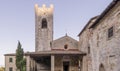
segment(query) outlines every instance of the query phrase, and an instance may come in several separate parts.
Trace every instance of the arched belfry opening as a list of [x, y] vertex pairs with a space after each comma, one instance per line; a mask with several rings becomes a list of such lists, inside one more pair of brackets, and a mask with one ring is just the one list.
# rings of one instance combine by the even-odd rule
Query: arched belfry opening
[[43, 18], [42, 21], [42, 27], [40, 28], [47, 28], [47, 22], [46, 18]]
[[99, 71], [105, 71], [104, 65], [102, 64], [100, 64], [99, 69]]

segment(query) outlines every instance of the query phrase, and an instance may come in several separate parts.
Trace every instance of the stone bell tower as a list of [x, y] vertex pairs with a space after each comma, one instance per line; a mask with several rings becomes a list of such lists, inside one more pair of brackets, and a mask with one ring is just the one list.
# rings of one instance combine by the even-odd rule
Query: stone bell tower
[[36, 3], [35, 8], [35, 50], [36, 52], [43, 51], [47, 51], [51, 50], [52, 44], [51, 42], [53, 41], [53, 5], [50, 5], [50, 7], [45, 7], [47, 6], [43, 4], [42, 8], [41, 6], [40, 8]]

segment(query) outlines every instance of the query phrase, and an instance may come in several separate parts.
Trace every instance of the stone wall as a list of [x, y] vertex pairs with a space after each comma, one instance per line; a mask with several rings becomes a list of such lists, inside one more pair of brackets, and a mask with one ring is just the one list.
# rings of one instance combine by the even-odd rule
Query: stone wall
[[[44, 51], [51, 50], [51, 43], [53, 40], [53, 5], [50, 5], [50, 7], [46, 7], [46, 5], [44, 5], [41, 7], [39, 7], [36, 3], [35, 8], [35, 50], [38, 51]], [[43, 19], [45, 19], [47, 24], [47, 27], [46, 28], [42, 28], [42, 23]]]
[[62, 56], [55, 56], [55, 71], [62, 71], [63, 70], [62, 67]]
[[53, 41], [52, 45], [52, 49], [64, 49], [62, 50], [66, 49], [64, 47], [66, 44], [68, 48], [65, 50], [73, 49], [77, 49], [78, 51], [78, 41], [73, 39], [74, 38], [72, 38], [68, 36], [63, 36], [65, 37], [62, 37], [58, 39]]
[[63, 62], [68, 61], [69, 63], [69, 71], [78, 71], [78, 69], [79, 63], [78, 65], [79, 61], [79, 57], [77, 56], [70, 56], [62, 55], [64, 56], [59, 55], [57, 56], [56, 54], [55, 59], [55, 71], [63, 71]]
[[94, 17], [91, 19], [90, 20], [84, 28], [84, 32], [83, 30], [82, 33], [79, 34], [79, 50], [84, 52], [88, 54], [87, 55], [83, 57], [83, 66], [82, 70], [85, 71], [92, 71], [92, 64], [91, 53], [91, 49], [89, 41], [91, 36], [91, 29], [88, 28], [94, 23], [98, 16], [97, 16], [95, 17]]
[[[114, 8], [109, 11], [105, 16], [106, 17], [104, 17], [100, 20], [99, 25], [98, 25], [93, 29], [92, 33], [93, 33], [91, 38], [90, 39], [90, 47], [92, 47], [91, 50], [92, 57], [92, 61], [93, 71], [99, 71], [99, 68], [102, 63], [105, 69], [105, 71], [119, 71], [120, 69], [120, 2], [117, 3], [119, 4], [116, 4]], [[111, 38], [108, 38], [108, 29], [111, 27], [113, 26], [113, 30], [114, 34]]]
[[[15, 56], [5, 56], [5, 71], [9, 71], [10, 66], [13, 70], [14, 71], [16, 71], [17, 67], [16, 69], [16, 60]], [[12, 58], [12, 62], [9, 62], [9, 58]]]

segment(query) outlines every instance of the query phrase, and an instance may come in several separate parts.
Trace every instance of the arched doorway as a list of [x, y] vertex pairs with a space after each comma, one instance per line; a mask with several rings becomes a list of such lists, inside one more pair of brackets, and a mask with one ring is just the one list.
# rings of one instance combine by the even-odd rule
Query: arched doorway
[[99, 69], [99, 71], [105, 71], [104, 65], [102, 64], [100, 64]]

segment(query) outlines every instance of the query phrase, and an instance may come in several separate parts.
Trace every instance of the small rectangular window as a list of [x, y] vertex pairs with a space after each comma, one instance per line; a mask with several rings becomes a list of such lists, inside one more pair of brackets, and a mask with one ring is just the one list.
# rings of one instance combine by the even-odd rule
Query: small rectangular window
[[13, 59], [11, 58], [9, 58], [9, 62], [13, 62]]
[[9, 71], [13, 71], [13, 68], [11, 67], [10, 66]]
[[108, 38], [111, 38], [113, 35], [113, 26], [109, 28], [108, 31]]
[[90, 47], [88, 47], [88, 54], [90, 54]]

